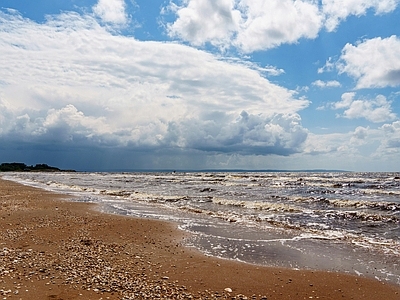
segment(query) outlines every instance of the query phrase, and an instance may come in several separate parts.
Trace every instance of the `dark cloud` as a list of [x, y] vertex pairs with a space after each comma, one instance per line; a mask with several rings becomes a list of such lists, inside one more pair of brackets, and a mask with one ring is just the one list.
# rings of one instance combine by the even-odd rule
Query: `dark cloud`
[[[32, 118], [27, 114], [20, 116], [14, 116], [8, 121], [12, 124], [7, 132], [0, 134], [3, 146], [1, 151], [7, 160], [25, 160], [34, 157], [41, 162], [49, 163], [65, 162], [67, 166], [59, 165], [64, 168], [89, 169], [98, 167], [99, 169], [110, 168], [128, 169], [149, 168], [206, 168], [201, 164], [197, 164], [209, 155], [219, 154], [258, 155], [274, 155], [286, 156], [299, 152], [307, 137], [307, 130], [300, 125], [300, 117], [296, 114], [278, 114], [268, 117], [250, 114], [245, 111], [235, 118], [231, 115], [221, 112], [200, 113], [200, 118], [188, 118], [168, 123], [167, 131], [163, 132], [158, 127], [154, 127], [141, 138], [133, 139], [131, 130], [127, 129], [110, 133], [103, 129], [95, 130], [95, 126], [102, 125], [97, 119], [86, 116], [73, 106], [69, 105], [59, 110], [52, 109], [40, 117]], [[183, 157], [190, 157], [197, 156], [197, 160], [181, 160], [176, 157]], [[157, 137], [149, 141], [148, 136]], [[183, 161], [189, 163], [184, 166]]]

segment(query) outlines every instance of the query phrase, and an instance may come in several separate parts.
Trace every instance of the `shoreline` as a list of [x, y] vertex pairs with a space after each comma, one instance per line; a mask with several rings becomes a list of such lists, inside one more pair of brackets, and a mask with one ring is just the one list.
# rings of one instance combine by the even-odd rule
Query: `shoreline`
[[182, 246], [181, 241], [184, 235], [175, 224], [157, 220], [141, 219], [105, 214], [93, 209], [93, 204], [64, 201], [69, 197], [0, 179], [0, 295], [8, 299], [177, 299], [227, 299], [245, 299], [244, 295], [250, 299], [338, 299], [399, 299], [400, 287], [368, 278], [344, 274], [319, 271], [297, 270], [259, 266], [206, 256], [199, 251]]

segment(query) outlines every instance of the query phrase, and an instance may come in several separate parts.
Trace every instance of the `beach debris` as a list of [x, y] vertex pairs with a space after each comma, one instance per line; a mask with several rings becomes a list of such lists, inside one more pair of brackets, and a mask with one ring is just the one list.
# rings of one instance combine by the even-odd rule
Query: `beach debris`
[[[0, 251], [0, 276], [6, 276], [14, 280], [19, 280], [24, 277], [29, 282], [46, 280], [46, 284], [51, 290], [53, 285], [65, 285], [81, 291], [92, 291], [100, 295], [115, 294], [124, 300], [139, 299], [243, 299], [250, 299], [242, 294], [235, 295], [230, 287], [224, 289], [225, 294], [209, 290], [202, 291], [197, 294], [191, 293], [186, 286], [182, 285], [177, 281], [172, 281], [165, 273], [156, 278], [157, 271], [152, 275], [153, 270], [158, 270], [163, 265], [151, 261], [150, 253], [143, 251], [132, 257], [128, 253], [133, 252], [126, 244], [108, 243], [99, 239], [95, 239], [83, 229], [71, 239], [65, 240], [59, 246], [59, 252], [55, 254], [30, 249], [26, 250], [10, 247], [3, 247]], [[0, 295], [8, 297], [12, 294], [21, 295], [20, 284], [14, 289], [0, 289]], [[125, 260], [117, 260], [114, 255], [118, 253], [126, 256]], [[52, 221], [45, 224], [41, 223], [37, 226], [53, 226]]]

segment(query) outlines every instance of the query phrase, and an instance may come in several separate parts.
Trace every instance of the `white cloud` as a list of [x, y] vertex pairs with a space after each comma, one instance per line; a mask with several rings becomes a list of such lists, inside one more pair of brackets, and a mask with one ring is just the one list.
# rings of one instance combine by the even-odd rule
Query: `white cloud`
[[353, 137], [360, 140], [364, 140], [367, 136], [368, 134], [368, 129], [370, 128], [366, 128], [364, 127], [360, 126], [356, 128], [354, 132]]
[[[365, 14], [368, 10], [373, 9], [377, 15], [391, 12], [399, 5], [400, 0], [325, 0], [321, 2], [314, 0], [271, 0], [267, 1], [259, 0], [197, 0], [175, 1], [171, 0], [168, 9], [162, 9], [176, 14], [176, 20], [167, 24], [168, 34], [172, 37], [178, 38], [200, 47], [206, 43], [225, 49], [233, 46], [246, 53], [273, 48], [286, 43], [295, 43], [303, 38], [312, 39], [316, 38], [319, 32], [324, 26], [329, 31], [335, 30], [341, 22], [351, 15], [360, 16]], [[318, 71], [323, 72], [324, 68]]]
[[311, 84], [320, 88], [340, 87], [341, 86], [340, 82], [336, 81], [337, 80], [329, 81], [325, 81], [317, 80], [315, 81]]
[[344, 93], [341, 98], [341, 101], [333, 103], [334, 110], [335, 109], [342, 109], [350, 107], [356, 94], [351, 92], [347, 93]]
[[346, 73], [357, 80], [357, 88], [371, 88], [378, 87], [378, 88], [390, 86], [395, 87], [400, 85], [400, 40], [397, 36], [393, 36], [384, 39], [380, 38], [376, 38], [363, 41], [356, 45], [347, 44], [343, 49], [338, 66], [340, 73]]
[[375, 131], [377, 131], [379, 135], [379, 140], [380, 144], [373, 156], [380, 160], [386, 160], [398, 168], [396, 162], [398, 162], [398, 158], [400, 153], [400, 121], [396, 121], [389, 124], [385, 124]]
[[364, 118], [372, 122], [379, 123], [396, 119], [396, 114], [392, 113], [391, 103], [382, 95], [378, 95], [375, 99], [371, 100], [355, 100], [355, 93], [346, 93], [342, 95], [342, 100], [338, 102], [332, 104], [333, 109], [345, 109], [343, 117], [351, 119]]
[[[395, 171], [399, 169], [398, 156], [400, 152], [400, 123], [397, 137], [391, 137], [391, 134], [385, 133], [382, 128], [372, 129], [368, 127], [357, 126], [353, 131], [341, 133], [335, 133], [317, 134], [309, 133], [307, 139], [303, 145], [304, 151], [300, 154], [292, 156], [286, 160], [296, 163], [296, 160], [300, 160], [311, 168], [318, 168], [367, 171]], [[390, 127], [396, 124], [396, 121], [392, 124], [387, 124], [383, 126]], [[397, 147], [388, 147], [397, 145]]]
[[320, 74], [326, 72], [331, 72], [335, 67], [335, 63], [333, 61], [332, 57], [329, 57], [329, 58], [326, 62], [324, 66], [318, 69], [318, 74]]
[[260, 154], [258, 155], [271, 154], [288, 155], [300, 151], [302, 145], [308, 135], [308, 131], [301, 126], [301, 120], [298, 114], [279, 114], [269, 117], [265, 117], [258, 115], [251, 115], [243, 110], [239, 117], [234, 121], [230, 120], [227, 116], [222, 116], [214, 119], [210, 119], [205, 122], [197, 119], [188, 119], [179, 124], [174, 122], [169, 124], [167, 139], [167, 144], [174, 144], [187, 148], [230, 153], [247, 154]]
[[104, 118], [98, 118], [85, 116], [83, 112], [79, 111], [71, 103], [60, 109], [50, 109], [47, 113], [46, 119], [39, 118], [35, 119], [41, 123], [37, 124], [40, 128], [40, 135], [46, 135], [48, 139], [50, 137], [54, 140], [63, 142], [72, 141], [78, 139], [91, 139], [96, 136], [103, 136], [111, 132], [108, 124], [106, 123]]
[[238, 58], [232, 57], [228, 57], [224, 58], [220, 58], [227, 62], [238, 64], [241, 64], [246, 67], [255, 70], [261, 74], [263, 74], [268, 77], [269, 76], [277, 76], [281, 75], [285, 73], [284, 69], [280, 69], [275, 66], [269, 65], [267, 65], [263, 67], [256, 63], [249, 61], [245, 61]]
[[387, 149], [391, 149], [391, 151], [395, 150], [398, 154], [400, 151], [400, 121], [396, 121], [391, 124], [385, 124], [382, 128], [385, 134], [386, 138], [386, 139], [383, 144], [383, 146]]
[[275, 47], [285, 43], [295, 43], [301, 38], [310, 38], [312, 39], [316, 37], [322, 25], [323, 17], [319, 10], [317, 5], [312, 1], [273, 0], [269, 1], [251, 0], [242, 0], [239, 5], [242, 9], [243, 18], [234, 43], [236, 45], [245, 52], [251, 52]]
[[184, 5], [180, 7], [172, 3], [170, 5], [177, 15], [177, 20], [172, 24], [168, 25], [169, 35], [180, 38], [184, 40], [189, 41], [194, 45], [199, 46], [209, 42], [216, 46], [226, 45], [229, 41], [235, 31], [237, 31], [240, 19], [240, 12], [234, 8], [234, 1], [230, 0], [190, 0], [183, 3]]
[[106, 23], [110, 23], [116, 25], [127, 25], [128, 19], [125, 9], [126, 9], [126, 5], [124, 0], [99, 0], [97, 4], [93, 7], [93, 11], [102, 21]]
[[27, 112], [23, 112], [17, 111], [13, 113], [6, 109], [4, 110], [7, 114], [7, 125], [3, 127], [0, 136], [9, 140], [18, 140], [28, 142], [32, 141], [41, 142], [58, 142], [62, 143], [69, 142], [73, 143], [91, 140], [107, 136], [110, 132], [109, 126], [104, 118], [98, 118], [85, 116], [82, 112], [77, 110], [71, 103], [60, 109], [51, 108], [47, 111]]
[[184, 1], [182, 7], [172, 3], [178, 20], [168, 25], [169, 36], [178, 37], [197, 46], [202, 45], [208, 42], [217, 46], [224, 47], [235, 46], [245, 52], [251, 52], [275, 47], [285, 43], [295, 43], [301, 38], [315, 38], [322, 26], [323, 17], [318, 8], [312, 1], [273, 0], [269, 1], [251, 0], [209, 0], [205, 1], [199, 0]]
[[397, 0], [335, 0], [322, 0], [322, 9], [326, 17], [325, 25], [328, 31], [332, 31], [336, 29], [340, 22], [345, 20], [348, 16], [352, 15], [359, 16], [364, 15], [370, 9], [374, 9], [376, 14], [382, 14], [392, 12], [400, 2]]
[[337, 167], [332, 167], [334, 168], [349, 169], [345, 166], [356, 158], [361, 161], [366, 158], [364, 157], [361, 152], [367, 150], [368, 152], [372, 152], [376, 151], [382, 136], [382, 131], [366, 127], [358, 126], [352, 131], [341, 133], [337, 133], [315, 134], [311, 133], [310, 132], [304, 145], [304, 153], [313, 156], [311, 157], [321, 156], [317, 159], [326, 160], [330, 157], [337, 163]]
[[[0, 106], [7, 110], [0, 112], [0, 124], [11, 124], [1, 128], [0, 137], [3, 142], [18, 136], [27, 141], [46, 143], [51, 140], [58, 142], [98, 146], [107, 145], [136, 148], [151, 147], [157, 149], [186, 147], [203, 151], [230, 152], [243, 146], [243, 152], [274, 153], [285, 155], [299, 151], [307, 133], [301, 125], [297, 112], [310, 104], [306, 99], [295, 99], [296, 92], [271, 83], [261, 75], [266, 70], [258, 70], [239, 61], [223, 60], [209, 53], [173, 43], [141, 42], [132, 38], [114, 35], [98, 24], [94, 18], [73, 13], [65, 13], [48, 19], [47, 23], [39, 24], [21, 17], [0, 12], [0, 77], [3, 81], [0, 87]], [[241, 113], [245, 110], [250, 121], [245, 122]]]
[[328, 154], [329, 155], [337, 155], [338, 152], [342, 152], [346, 149], [345, 145], [348, 145], [349, 135], [348, 133], [342, 134], [343, 133], [316, 134], [310, 133], [308, 136], [306, 141], [304, 145], [304, 149], [303, 153], [314, 156], [324, 155]]
[[286, 72], [282, 69], [279, 69], [274, 66], [266, 66], [263, 68], [259, 68], [259, 70], [266, 73], [270, 76], [278, 76], [283, 74]]
[[369, 132], [369, 127], [366, 128], [361, 126], [358, 126], [355, 130], [351, 137], [350, 142], [351, 143], [354, 145], [362, 145], [368, 142], [367, 139]]

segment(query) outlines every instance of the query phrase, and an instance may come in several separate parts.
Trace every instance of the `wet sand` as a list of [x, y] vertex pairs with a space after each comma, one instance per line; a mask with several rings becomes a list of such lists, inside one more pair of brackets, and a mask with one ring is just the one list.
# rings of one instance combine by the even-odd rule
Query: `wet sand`
[[145, 219], [139, 219], [103, 214], [94, 210], [93, 204], [69, 202], [64, 196], [0, 179], [0, 293], [1, 299], [180, 299], [309, 299], [400, 299], [400, 286], [384, 283], [371, 279], [335, 273], [263, 267], [209, 257], [181, 245], [184, 234], [176, 229], [176, 224]]

